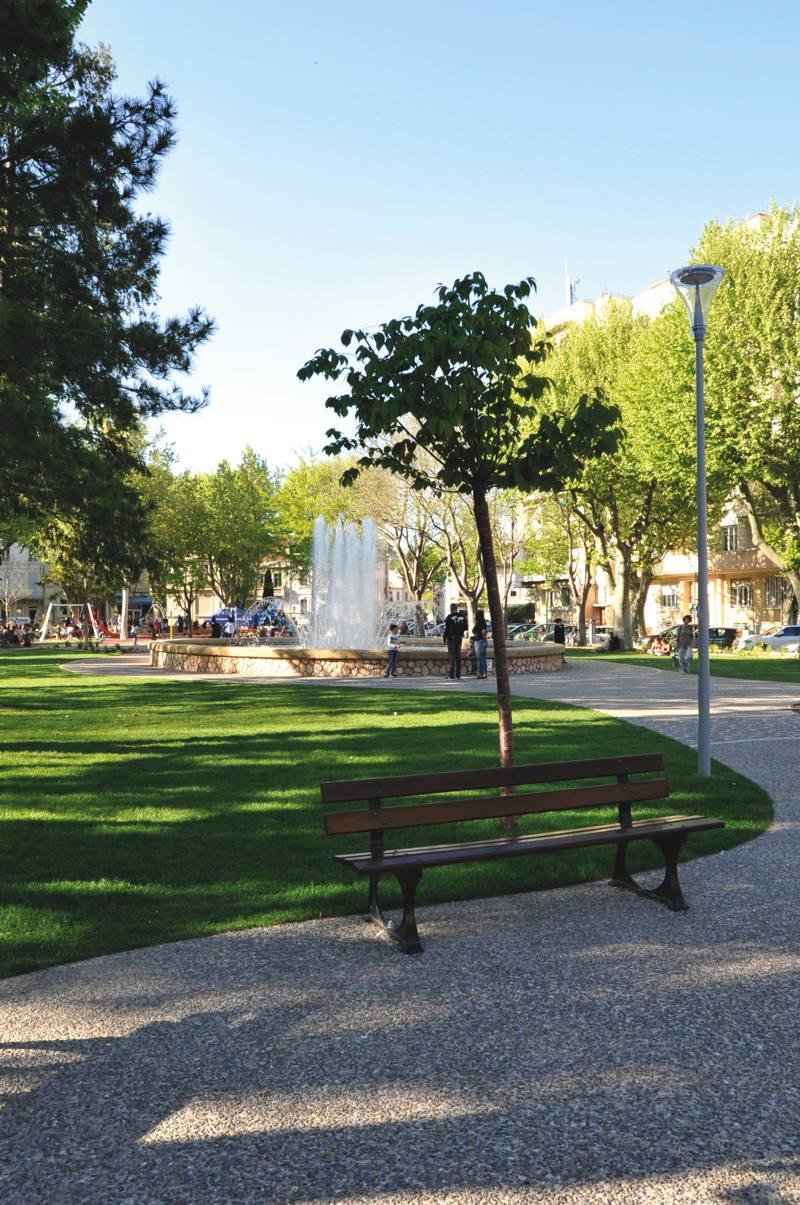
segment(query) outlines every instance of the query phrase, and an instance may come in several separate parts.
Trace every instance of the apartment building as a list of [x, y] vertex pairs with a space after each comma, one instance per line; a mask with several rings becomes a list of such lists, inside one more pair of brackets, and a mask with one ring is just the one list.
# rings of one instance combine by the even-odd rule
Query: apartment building
[[48, 567], [42, 560], [32, 555], [28, 549], [14, 543], [0, 558], [0, 612], [5, 621], [17, 622], [43, 618], [49, 603], [61, 597], [62, 592], [59, 584], [48, 580]]

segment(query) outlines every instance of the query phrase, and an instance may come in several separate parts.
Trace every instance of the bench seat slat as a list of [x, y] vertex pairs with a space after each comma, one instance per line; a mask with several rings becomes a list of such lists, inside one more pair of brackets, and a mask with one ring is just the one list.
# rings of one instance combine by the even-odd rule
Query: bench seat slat
[[497, 767], [420, 775], [408, 775], [360, 780], [323, 782], [320, 787], [322, 802], [328, 804], [441, 793], [574, 780], [586, 778], [664, 771], [662, 754], [639, 754], [561, 763], [545, 763], [504, 768]]
[[476, 819], [588, 808], [663, 799], [669, 796], [669, 786], [664, 778], [632, 782], [607, 784], [502, 796], [496, 796], [379, 808], [374, 813], [364, 808], [341, 813], [327, 813], [324, 818], [326, 831], [329, 835], [412, 827]]
[[369, 853], [335, 855], [336, 860], [350, 867], [354, 872], [364, 875], [402, 870], [412, 865], [422, 867], [471, 862], [521, 854], [553, 852], [575, 848], [607, 844], [681, 831], [692, 832], [724, 827], [724, 821], [697, 815], [674, 815], [655, 819], [635, 820], [630, 828], [622, 829], [618, 823], [470, 843], [424, 847], [395, 851], [385, 851], [380, 858], [372, 858]]

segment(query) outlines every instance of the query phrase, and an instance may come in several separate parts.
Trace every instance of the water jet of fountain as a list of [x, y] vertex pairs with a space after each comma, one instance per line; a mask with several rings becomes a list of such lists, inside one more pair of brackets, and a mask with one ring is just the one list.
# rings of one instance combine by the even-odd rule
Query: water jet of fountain
[[315, 522], [312, 546], [312, 596], [308, 638], [312, 647], [335, 649], [362, 649], [373, 648], [380, 643], [383, 623], [382, 606], [382, 588], [376, 528], [371, 519], [365, 519], [360, 525], [345, 523], [341, 515], [333, 529], [322, 516]]

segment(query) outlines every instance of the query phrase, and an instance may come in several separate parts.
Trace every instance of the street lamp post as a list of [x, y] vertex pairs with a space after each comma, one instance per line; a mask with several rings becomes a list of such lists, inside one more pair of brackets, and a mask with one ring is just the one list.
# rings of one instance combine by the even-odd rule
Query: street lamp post
[[698, 626], [698, 770], [701, 775], [711, 776], [710, 742], [710, 691], [707, 520], [706, 469], [704, 417], [703, 342], [707, 327], [707, 313], [716, 290], [724, 275], [722, 268], [715, 265], [695, 264], [675, 270], [669, 278], [686, 305], [696, 350], [696, 438], [697, 460], [696, 472], [698, 583], [697, 616]]

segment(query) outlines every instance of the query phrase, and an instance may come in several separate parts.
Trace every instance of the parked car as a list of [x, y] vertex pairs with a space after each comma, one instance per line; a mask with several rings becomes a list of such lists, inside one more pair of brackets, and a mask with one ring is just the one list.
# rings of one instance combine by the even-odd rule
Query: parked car
[[750, 650], [754, 648], [759, 648], [783, 650], [791, 652], [795, 650], [791, 646], [800, 644], [800, 625], [787, 625], [771, 635], [747, 633], [741, 636], [737, 646], [741, 650]]
[[[554, 630], [553, 622], [546, 624], [537, 624], [525, 629], [514, 636], [513, 640], [523, 640], [535, 642], [553, 642]], [[577, 629], [572, 625], [565, 625], [565, 639], [567, 645], [573, 645], [577, 638]]]
[[531, 640], [535, 641], [540, 639], [540, 635], [543, 629], [543, 625], [536, 624], [523, 627], [514, 634], [512, 638], [515, 641], [522, 641]]
[[[732, 648], [737, 636], [737, 629], [730, 627], [709, 627], [709, 645], [718, 648]], [[668, 639], [673, 646], [676, 642], [677, 634], [682, 625], [674, 624], [665, 631], [652, 638], [652, 640], [663, 639]], [[697, 625], [693, 625], [696, 639], [698, 630]]]

